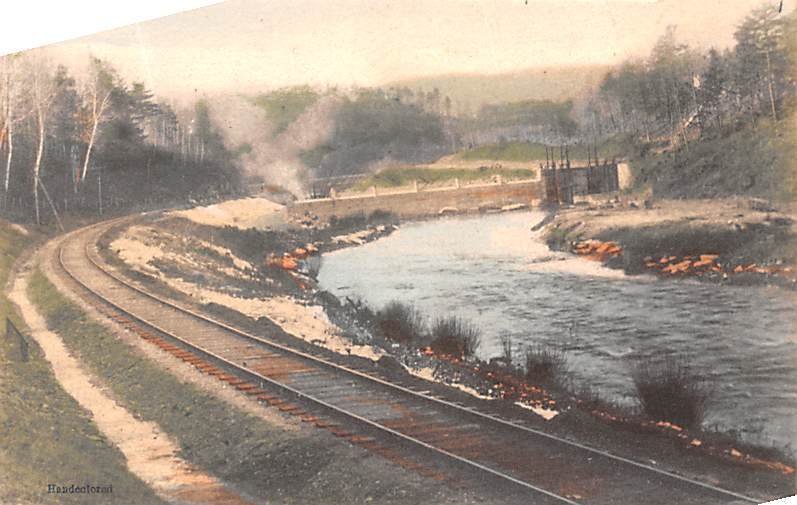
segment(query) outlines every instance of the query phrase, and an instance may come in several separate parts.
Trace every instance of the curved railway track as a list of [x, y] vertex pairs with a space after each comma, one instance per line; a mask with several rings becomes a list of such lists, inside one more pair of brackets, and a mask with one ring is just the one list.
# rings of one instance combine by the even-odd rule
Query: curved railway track
[[[425, 469], [424, 465], [406, 461], [390, 444], [414, 454], [416, 458], [444, 461], [529, 493], [539, 503], [607, 505], [630, 503], [663, 504], [758, 503], [754, 498], [545, 433], [516, 421], [502, 418], [386, 380], [367, 372], [335, 363], [236, 328], [142, 289], [103, 264], [95, 248], [98, 237], [117, 220], [85, 228], [69, 235], [59, 244], [54, 264], [112, 318], [146, 328], [138, 333], [200, 369], [258, 398], [361, 445], [402, 461], [404, 467]], [[433, 467], [426, 474], [439, 480], [446, 479]]]

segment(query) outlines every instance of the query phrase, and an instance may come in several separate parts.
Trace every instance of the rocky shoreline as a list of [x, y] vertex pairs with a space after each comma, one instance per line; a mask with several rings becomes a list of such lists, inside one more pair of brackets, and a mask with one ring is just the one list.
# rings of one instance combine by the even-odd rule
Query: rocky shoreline
[[750, 284], [769, 284], [797, 290], [797, 234], [794, 226], [795, 220], [790, 210], [781, 211], [754, 199], [698, 200], [659, 201], [644, 207], [632, 199], [615, 199], [603, 203], [578, 206], [557, 212], [544, 227], [543, 236], [550, 249], [572, 253], [633, 275], [650, 274], [663, 278], [689, 278], [703, 281], [745, 285]]

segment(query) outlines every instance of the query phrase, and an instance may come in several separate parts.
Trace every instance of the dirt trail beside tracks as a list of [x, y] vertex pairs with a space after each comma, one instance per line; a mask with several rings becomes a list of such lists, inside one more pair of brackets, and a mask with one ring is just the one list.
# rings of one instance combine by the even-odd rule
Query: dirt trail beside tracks
[[76, 399], [81, 406], [91, 412], [94, 421], [102, 433], [124, 453], [131, 472], [140, 478], [165, 500], [176, 503], [241, 505], [251, 503], [228, 489], [214, 477], [192, 466], [176, 455], [177, 447], [160, 429], [156, 424], [139, 420], [107, 394], [100, 379], [89, 374], [82, 365], [69, 351], [59, 336], [48, 329], [46, 321], [29, 300], [27, 294], [28, 281], [36, 258], [26, 264], [18, 273], [10, 293], [10, 299], [15, 303], [31, 331], [31, 335], [42, 349], [58, 380], [69, 394]]

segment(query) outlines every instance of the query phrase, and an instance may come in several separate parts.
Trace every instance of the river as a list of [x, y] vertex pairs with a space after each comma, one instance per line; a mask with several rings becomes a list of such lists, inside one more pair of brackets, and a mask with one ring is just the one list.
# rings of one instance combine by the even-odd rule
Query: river
[[319, 275], [320, 286], [339, 296], [359, 297], [377, 308], [394, 299], [412, 303], [430, 317], [453, 313], [467, 318], [482, 328], [481, 358], [500, 355], [500, 335], [510, 335], [518, 345], [545, 343], [562, 347], [567, 352], [569, 367], [576, 385], [588, 385], [605, 398], [627, 405], [635, 405], [631, 368], [635, 358], [673, 353], [686, 354], [712, 384], [713, 392], [703, 426], [738, 431], [747, 441], [784, 448], [797, 436], [797, 343], [795, 339], [795, 293], [780, 288], [727, 286], [687, 280], [662, 280], [647, 276], [629, 276], [591, 261], [551, 251], [529, 227], [543, 218], [542, 212], [530, 211], [471, 217], [457, 217], [407, 224], [388, 237], [357, 247], [343, 249], [324, 255]]

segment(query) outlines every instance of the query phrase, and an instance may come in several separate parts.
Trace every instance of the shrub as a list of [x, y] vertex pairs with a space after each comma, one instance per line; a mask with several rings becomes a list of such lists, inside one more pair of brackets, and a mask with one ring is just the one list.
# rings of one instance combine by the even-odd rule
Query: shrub
[[552, 346], [545, 344], [538, 344], [526, 348], [525, 359], [525, 375], [527, 380], [534, 383], [543, 384], [553, 384], [560, 383], [567, 371], [567, 358], [565, 352]]
[[703, 419], [705, 404], [710, 395], [709, 389], [703, 380], [691, 370], [688, 360], [683, 357], [669, 356], [663, 360], [641, 359], [634, 365], [633, 378], [638, 399], [645, 414], [655, 420], [671, 422], [680, 426], [691, 428], [699, 426]]
[[[344, 299], [345, 305], [353, 316], [355, 320], [363, 324], [370, 325], [376, 320], [376, 315], [369, 305], [359, 297], [351, 298], [347, 296]], [[330, 299], [335, 300], [334, 296], [326, 292], [321, 292], [320, 294]]]
[[330, 229], [335, 230], [351, 230], [364, 228], [367, 224], [367, 217], [363, 211], [358, 213], [341, 217], [334, 215], [330, 217], [329, 222]]
[[501, 358], [507, 366], [512, 366], [514, 361], [514, 354], [513, 341], [511, 335], [504, 334], [499, 337], [499, 339], [502, 351]]
[[395, 300], [390, 302], [376, 314], [377, 326], [385, 337], [394, 341], [417, 344], [421, 341], [426, 329], [426, 324], [422, 314], [412, 305]]
[[431, 334], [432, 340], [431, 347], [436, 353], [462, 357], [473, 356], [479, 347], [481, 342], [481, 331], [478, 327], [466, 320], [456, 316], [438, 317], [433, 323]]
[[368, 223], [396, 223], [399, 221], [397, 216], [392, 212], [388, 210], [376, 209], [369, 215], [367, 219]]

